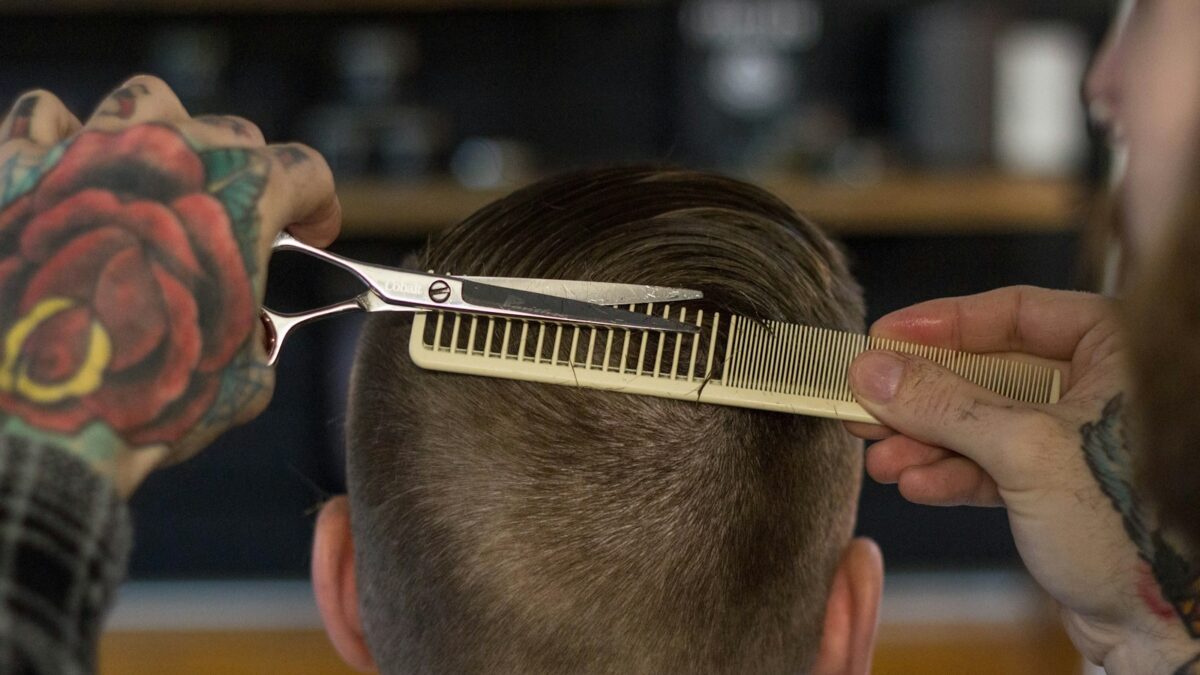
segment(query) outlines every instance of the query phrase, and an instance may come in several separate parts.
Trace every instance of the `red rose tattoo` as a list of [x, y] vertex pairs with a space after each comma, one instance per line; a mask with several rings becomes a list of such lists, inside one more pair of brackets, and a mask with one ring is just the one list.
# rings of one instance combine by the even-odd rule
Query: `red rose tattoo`
[[0, 218], [0, 406], [41, 430], [74, 434], [93, 421], [104, 422], [133, 446], [177, 442], [213, 408], [221, 391], [223, 374], [254, 332], [253, 239], [258, 233], [255, 205], [265, 183], [265, 170], [253, 152], [233, 149], [198, 153], [179, 133], [165, 126], [141, 125], [116, 133], [84, 132], [49, 159], [20, 195], [9, 195]]

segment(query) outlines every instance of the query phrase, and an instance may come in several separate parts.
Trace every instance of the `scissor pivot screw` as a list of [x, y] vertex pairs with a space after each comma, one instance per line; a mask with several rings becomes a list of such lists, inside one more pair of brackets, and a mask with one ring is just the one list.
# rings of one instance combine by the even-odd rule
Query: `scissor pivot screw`
[[429, 299], [436, 303], [443, 303], [450, 299], [451, 289], [448, 283], [442, 280], [438, 280], [431, 284], [428, 291]]

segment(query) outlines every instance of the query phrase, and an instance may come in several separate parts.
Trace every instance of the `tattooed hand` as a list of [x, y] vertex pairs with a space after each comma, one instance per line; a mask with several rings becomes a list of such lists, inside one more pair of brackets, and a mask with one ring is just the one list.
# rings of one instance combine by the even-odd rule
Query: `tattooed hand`
[[901, 494], [913, 502], [934, 505], [1006, 506], [1018, 549], [1033, 576], [1061, 605], [1069, 634], [1085, 656], [1108, 667], [1108, 673], [1200, 673], [1193, 658], [1200, 650], [1200, 569], [1160, 526], [1132, 480], [1133, 461], [1123, 419], [1125, 362], [1117, 321], [1110, 302], [1095, 295], [1029, 288], [1009, 288], [974, 296], [928, 302], [886, 316], [872, 327], [874, 335], [981, 353], [1020, 353], [1053, 363], [1064, 372], [1064, 394], [1056, 406], [1027, 406], [989, 393], [920, 358], [874, 353], [858, 358], [851, 370], [852, 385], [862, 405], [897, 432], [867, 425], [847, 425], [862, 438], [882, 439], [868, 450], [867, 470], [878, 482], [897, 483]]
[[51, 93], [36, 90], [18, 98], [0, 128], [0, 426], [0, 433], [56, 443], [82, 456], [127, 494], [155, 467], [196, 452], [229, 427], [255, 417], [270, 399], [274, 375], [265, 362], [257, 316], [271, 242], [283, 227], [312, 244], [326, 246], [340, 229], [340, 211], [327, 164], [313, 150], [294, 144], [268, 146], [253, 123], [233, 117], [190, 117], [165, 82], [139, 75], [115, 90], [83, 124]]

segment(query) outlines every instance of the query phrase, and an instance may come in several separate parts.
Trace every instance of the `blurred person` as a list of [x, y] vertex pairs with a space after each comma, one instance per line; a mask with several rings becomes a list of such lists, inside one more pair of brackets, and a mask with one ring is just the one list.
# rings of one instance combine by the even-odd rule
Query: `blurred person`
[[[347, 414], [348, 494], [324, 505], [314, 540], [312, 581], [332, 643], [352, 666], [389, 673], [869, 673], [882, 584], [882, 562], [873, 542], [851, 539], [861, 475], [860, 445], [839, 424], [828, 420], [592, 390], [425, 371], [412, 364], [407, 349], [412, 317], [380, 314], [369, 318], [359, 345]], [[704, 292], [704, 310], [862, 331], [862, 298], [839, 252], [817, 229], [767, 193], [738, 181], [701, 173], [620, 168], [575, 173], [543, 181], [485, 207], [430, 242], [418, 266], [473, 275], [579, 279], [687, 287]]]
[[[866, 353], [852, 367], [852, 385], [861, 403], [887, 426], [850, 425], [862, 437], [881, 440], [868, 450], [867, 471], [879, 481], [897, 484], [904, 497], [922, 504], [1006, 506], [1021, 556], [1035, 577], [1060, 603], [1071, 639], [1091, 661], [1105, 665], [1109, 673], [1200, 673], [1200, 483], [1196, 450], [1200, 364], [1194, 344], [1200, 306], [1200, 280], [1195, 272], [1200, 246], [1196, 204], [1200, 130], [1200, 4], [1191, 0], [1145, 0], [1128, 3], [1095, 61], [1085, 89], [1094, 115], [1129, 156], [1120, 193], [1124, 264], [1137, 289], [1126, 304], [1124, 324], [1113, 301], [1090, 295], [1021, 287], [923, 303], [881, 318], [871, 329], [872, 334], [977, 352], [1019, 352], [1060, 363], [1066, 377], [1062, 400], [1054, 406], [1014, 406], [921, 359], [890, 353]], [[1126, 360], [1133, 358], [1133, 385]]]

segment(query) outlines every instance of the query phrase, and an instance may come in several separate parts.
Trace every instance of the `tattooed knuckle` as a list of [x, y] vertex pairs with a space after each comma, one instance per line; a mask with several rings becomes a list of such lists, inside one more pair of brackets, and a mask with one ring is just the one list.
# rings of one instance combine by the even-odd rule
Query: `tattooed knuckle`
[[235, 133], [239, 135], [246, 135], [261, 143], [265, 142], [265, 136], [259, 126], [247, 119], [239, 116], [227, 116], [227, 119]]
[[161, 78], [152, 74], [144, 73], [132, 75], [117, 89], [124, 89], [138, 85], [143, 86], [152, 91], [171, 91], [170, 86]]
[[270, 146], [271, 155], [277, 164], [285, 170], [290, 171], [303, 167], [307, 171], [320, 171], [322, 162], [317, 162], [313, 159], [321, 157], [310, 147], [300, 143], [286, 143]]
[[248, 141], [257, 146], [265, 145], [265, 138], [260, 128], [248, 119], [233, 115], [202, 115], [194, 118], [193, 121], [211, 129], [218, 129], [229, 134], [242, 141]]

